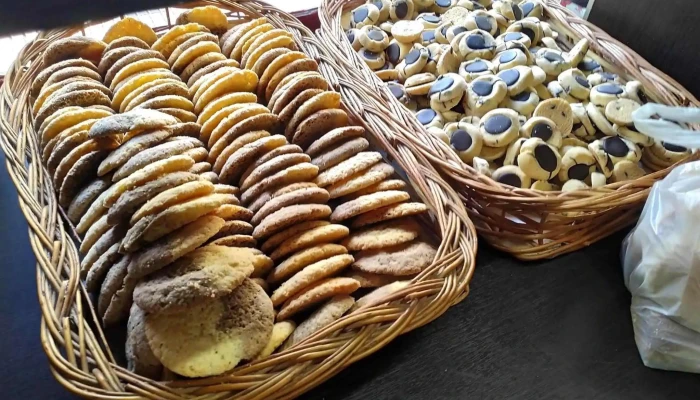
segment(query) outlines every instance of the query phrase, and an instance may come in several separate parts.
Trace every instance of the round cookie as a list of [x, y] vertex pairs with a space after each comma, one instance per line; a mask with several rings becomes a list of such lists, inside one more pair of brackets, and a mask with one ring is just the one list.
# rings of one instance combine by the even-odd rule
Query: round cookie
[[331, 215], [331, 210], [327, 205], [309, 204], [302, 204], [285, 207], [267, 216], [261, 222], [255, 229], [253, 233], [253, 237], [259, 240], [267, 237], [288, 227], [301, 222], [314, 220], [321, 218], [325, 218]]
[[319, 168], [319, 172], [323, 172], [345, 160], [365, 150], [369, 147], [369, 143], [364, 137], [356, 137], [354, 138], [350, 138], [342, 143], [338, 143], [337, 147], [328, 149], [321, 154], [313, 158], [310, 162]]
[[526, 90], [521, 93], [514, 96], [507, 96], [499, 105], [499, 107], [512, 109], [525, 117], [531, 117], [540, 101], [540, 98], [534, 90]]
[[348, 253], [347, 249], [342, 245], [329, 243], [316, 246], [297, 252], [277, 265], [267, 278], [267, 281], [271, 284], [276, 284], [287, 279], [307, 266], [331, 257]]
[[523, 137], [528, 138], [534, 137], [539, 138], [545, 142], [557, 148], [561, 147], [562, 143], [562, 135], [557, 126], [552, 120], [542, 117], [535, 117], [528, 120], [522, 127], [520, 132]]
[[342, 225], [336, 224], [330, 224], [316, 227], [303, 232], [284, 241], [270, 254], [270, 258], [275, 261], [280, 261], [292, 254], [307, 248], [326, 243], [332, 243], [342, 239], [348, 236], [350, 232], [348, 228]]
[[504, 100], [508, 92], [508, 88], [505, 82], [498, 78], [492, 75], [488, 75], [479, 77], [473, 80], [469, 86], [468, 95], [464, 97], [467, 101], [466, 108], [470, 110], [472, 115], [480, 117], [497, 108], [500, 103]]
[[364, 136], [364, 128], [357, 126], [349, 126], [347, 127], [337, 128], [327, 133], [313, 143], [307, 148], [306, 152], [309, 156], [314, 157], [321, 154], [332, 146], [343, 142], [348, 139]]
[[377, 250], [410, 242], [417, 238], [420, 232], [420, 225], [411, 218], [404, 218], [371, 226], [354, 232], [341, 243], [350, 251]]
[[627, 127], [633, 125], [632, 113], [642, 106], [641, 104], [633, 100], [627, 99], [619, 99], [609, 102], [605, 108], [605, 117], [614, 124]]
[[430, 90], [433, 83], [435, 82], [436, 78], [434, 74], [428, 72], [424, 72], [409, 77], [405, 80], [404, 85], [404, 89], [405, 93], [411, 96], [423, 96], [428, 94]]
[[411, 43], [404, 43], [392, 38], [385, 50], [386, 58], [387, 61], [393, 63], [391, 64], [398, 65], [402, 61], [403, 61], [408, 54], [413, 48]]
[[162, 362], [165, 367], [180, 375], [194, 377], [217, 375], [232, 369], [242, 360], [250, 360], [263, 349], [271, 336], [274, 319], [274, 310], [272, 304], [264, 290], [250, 280], [244, 280], [242, 284], [228, 295], [223, 297], [189, 307], [176, 314], [147, 314], [146, 319], [146, 334], [149, 344], [157, 358]]
[[535, 61], [537, 65], [544, 70], [547, 75], [555, 77], [567, 70], [572, 68], [571, 64], [567, 62], [564, 56], [564, 53], [558, 50], [546, 48], [540, 48], [535, 55]]
[[504, 82], [505, 82], [510, 96], [514, 96], [521, 93], [533, 84], [533, 79], [530, 67], [520, 66], [515, 67], [501, 72], [496, 76]]
[[494, 38], [487, 31], [477, 30], [470, 31], [460, 37], [459, 34], [451, 43], [453, 50], [455, 49], [455, 41], [458, 48], [456, 49], [466, 62], [467, 61], [478, 58], [487, 59], [492, 59], [496, 47]]
[[227, 295], [242, 283], [253, 271], [253, 254], [250, 249], [208, 245], [200, 248], [184, 256], [172, 264], [150, 276], [136, 285], [134, 293], [134, 302], [143, 310], [150, 313], [170, 313], [177, 312], [204, 300], [217, 298]]
[[354, 260], [353, 256], [345, 253], [340, 255], [336, 255], [309, 265], [305, 267], [300, 271], [284, 282], [272, 293], [271, 298], [274, 306], [280, 306], [287, 300], [293, 296], [316, 282], [333, 276], [352, 264]]
[[533, 113], [533, 116], [538, 117], [544, 117], [549, 119], [554, 122], [561, 132], [562, 136], [568, 136], [573, 127], [573, 112], [569, 103], [561, 99], [549, 99], [540, 103]]
[[496, 109], [486, 114], [481, 120], [479, 127], [483, 139], [484, 145], [492, 147], [504, 147], [517, 138], [520, 128], [520, 123], [517, 114], [511, 110], [503, 109]]
[[494, 35], [498, 32], [499, 28], [496, 19], [492, 15], [487, 12], [483, 10], [477, 10], [469, 14], [465, 22], [465, 26], [470, 30], [477, 30], [477, 29], [488, 32], [489, 34]]
[[277, 319], [282, 320], [287, 319], [325, 300], [333, 297], [337, 295], [347, 295], [357, 290], [360, 286], [359, 282], [351, 278], [339, 277], [320, 280], [309, 286], [286, 301], [277, 315]]
[[506, 50], [512, 42], [517, 42], [523, 45], [527, 48], [531, 48], [532, 44], [530, 37], [521, 32], [506, 32], [496, 37], [496, 50], [499, 52]]
[[561, 73], [557, 78], [559, 83], [564, 89], [566, 93], [580, 100], [584, 101], [588, 99], [591, 91], [590, 84], [586, 78], [585, 74], [576, 68], [572, 68]]
[[518, 157], [518, 166], [528, 176], [536, 180], [548, 181], [557, 175], [561, 167], [561, 157], [557, 148], [546, 143], [540, 138], [535, 137], [526, 140], [522, 145]]
[[357, 253], [352, 268], [363, 272], [396, 276], [406, 276], [419, 274], [433, 262], [437, 251], [432, 245], [422, 241], [415, 241], [410, 243], [400, 244], [395, 246], [374, 250], [367, 250]]
[[287, 206], [298, 204], [325, 204], [329, 199], [329, 195], [326, 190], [316, 187], [311, 187], [292, 191], [288, 193], [284, 193], [276, 196], [272, 199], [256, 212], [251, 222], [255, 225], [257, 225], [270, 214]]
[[597, 86], [606, 83], [613, 83], [620, 84], [621, 80], [620, 76], [616, 74], [607, 72], [599, 72], [590, 74], [587, 78], [591, 86]]
[[381, 162], [374, 165], [368, 169], [338, 182], [327, 187], [327, 189], [331, 199], [333, 199], [351, 194], [374, 184], [378, 183], [391, 176], [394, 172], [393, 167], [386, 163]]
[[351, 226], [354, 228], [358, 228], [389, 220], [420, 214], [427, 211], [428, 207], [422, 203], [399, 203], [373, 210], [362, 214], [353, 219]]
[[505, 71], [515, 67], [528, 65], [528, 58], [524, 52], [516, 48], [512, 48], [500, 52], [494, 56], [493, 60], [496, 70], [501, 71]]
[[428, 62], [430, 55], [428, 48], [415, 48], [409, 52], [404, 60], [399, 63], [396, 68], [399, 72], [400, 78], [405, 79], [418, 73], [424, 69]]
[[400, 20], [410, 19], [413, 18], [415, 7], [413, 0], [390, 0], [390, 7], [389, 16], [392, 21], [396, 21], [401, 22]]
[[475, 58], [475, 59], [463, 62], [460, 64], [458, 72], [460, 76], [462, 76], [468, 83], [473, 81], [477, 78], [483, 76], [492, 75], [496, 73], [496, 68], [491, 61], [485, 60], [479, 58]]
[[385, 50], [389, 44], [389, 37], [385, 32], [376, 26], [366, 25], [359, 30], [358, 36], [359, 36], [358, 40], [363, 47], [373, 52], [381, 52]]
[[331, 216], [331, 222], [340, 222], [372, 210], [408, 200], [410, 197], [407, 192], [396, 190], [388, 190], [361, 196], [355, 199], [342, 204], [335, 208]]
[[496, 181], [503, 184], [518, 188], [530, 188], [531, 184], [531, 178], [524, 173], [519, 167], [512, 165], [508, 165], [499, 168], [492, 173], [492, 178]]
[[471, 163], [474, 157], [480, 154], [483, 146], [483, 138], [479, 128], [471, 124], [459, 122], [457, 123], [450, 123], [445, 126], [445, 133], [449, 139], [449, 143], [452, 148], [464, 163]]
[[381, 154], [377, 152], [361, 152], [333, 167], [319, 174], [314, 181], [319, 187], [325, 187], [337, 183], [371, 167], [382, 160]]
[[650, 101], [644, 90], [643, 85], [638, 81], [629, 81], [625, 86], [625, 91], [628, 97], [633, 100], [640, 104], [645, 104]]
[[480, 158], [487, 161], [492, 162], [504, 156], [507, 152], [508, 146], [498, 147], [493, 147], [484, 145], [480, 154], [479, 153], [479, 157], [474, 157], [474, 162], [476, 162], [477, 158]]
[[366, 25], [375, 25], [379, 19], [380, 13], [379, 9], [373, 4], [364, 4], [354, 9], [351, 14], [351, 27], [359, 29]]
[[647, 173], [639, 165], [637, 162], [627, 161], [622, 161], [614, 165], [615, 166], [611, 177], [613, 182], [621, 182], [625, 181], [634, 180], [643, 177]]
[[330, 325], [334, 322], [342, 317], [355, 303], [354, 297], [345, 295], [339, 295], [332, 298], [322, 306], [315, 311], [294, 330], [285, 344], [285, 348], [292, 347], [317, 332]]
[[467, 85], [464, 79], [460, 75], [453, 73], [448, 73], [438, 77], [431, 85], [427, 94], [431, 97], [431, 101], [433, 100], [443, 102], [456, 99], [460, 100], [465, 93]]
[[608, 136], [614, 136], [618, 133], [614, 129], [612, 125], [607, 119], [603, 113], [604, 111], [602, 108], [597, 106], [594, 103], [590, 102], [585, 105], [588, 116], [598, 130], [604, 134]]
[[562, 165], [558, 175], [560, 181], [565, 182], [572, 179], [589, 182], [591, 181], [590, 177], [596, 170], [596, 160], [592, 153], [585, 147], [571, 147], [563, 154], [562, 161]]
[[624, 88], [622, 85], [615, 83], [606, 83], [597, 85], [592, 88], [590, 94], [590, 99], [592, 103], [598, 106], [605, 107], [611, 102], [617, 100], [626, 96]]

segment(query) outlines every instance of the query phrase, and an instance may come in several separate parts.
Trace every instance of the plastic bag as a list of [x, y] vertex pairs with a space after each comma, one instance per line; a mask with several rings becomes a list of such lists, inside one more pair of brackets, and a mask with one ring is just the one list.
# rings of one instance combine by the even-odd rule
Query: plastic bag
[[[625, 283], [632, 295], [631, 312], [636, 341], [641, 358], [646, 366], [661, 369], [700, 373], [700, 161], [682, 165], [676, 168], [664, 179], [653, 186], [637, 225], [623, 242], [621, 254]], [[634, 117], [636, 129], [656, 139], [690, 148], [700, 147], [700, 133], [686, 130], [680, 125], [665, 120], [687, 123], [700, 122], [700, 109], [677, 108], [648, 104], [636, 111]], [[663, 119], [651, 119], [652, 115]]]

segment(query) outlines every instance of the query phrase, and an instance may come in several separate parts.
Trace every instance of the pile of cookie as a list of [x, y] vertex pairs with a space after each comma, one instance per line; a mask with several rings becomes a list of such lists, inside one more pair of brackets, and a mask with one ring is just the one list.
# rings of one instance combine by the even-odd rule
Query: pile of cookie
[[[374, 295], [404, 287], [408, 280], [428, 267], [435, 257], [436, 248], [420, 237], [420, 226], [412, 216], [427, 212], [427, 207], [421, 203], [411, 202], [403, 181], [393, 178], [394, 168], [384, 161], [380, 152], [368, 151], [369, 145], [362, 127], [350, 125], [348, 115], [341, 107], [339, 94], [329, 90], [326, 81], [318, 72], [318, 64], [303, 53], [278, 45], [260, 45], [266, 50], [258, 57], [241, 55], [241, 66], [250, 67], [261, 76], [257, 90], [260, 102], [265, 102], [273, 114], [278, 115], [287, 140], [305, 152], [308, 161], [318, 169], [318, 175], [306, 185], [307, 189], [324, 193], [334, 210], [330, 216], [331, 223], [345, 227], [341, 246], [337, 246], [337, 266], [331, 269], [338, 272], [350, 264], [352, 268], [344, 276], [356, 280], [364, 289], [392, 285]], [[289, 247], [283, 244], [270, 254], [278, 264], [267, 280], [274, 286], [278, 285], [272, 294], [273, 304], [282, 306], [277, 318], [289, 317], [297, 311], [295, 305], [301, 297], [322, 292], [320, 283], [305, 289], [319, 273], [312, 255], [322, 250], [315, 248]], [[243, 25], [230, 38], [256, 43], [263, 34], [274, 30], [267, 20], [259, 19]], [[307, 334], [303, 323], [292, 336], [291, 343]], [[369, 301], [372, 297], [359, 301], [354, 305], [348, 300], [344, 304], [353, 311]], [[277, 241], [268, 247], [269, 241], [263, 244], [262, 251], [272, 250]], [[324, 308], [344, 309], [331, 301]], [[345, 255], [346, 248], [353, 256]], [[238, 57], [234, 50], [230, 57]]]
[[[60, 203], [81, 238], [81, 275], [88, 290], [97, 294], [97, 314], [106, 326], [128, 320], [126, 352], [130, 370], [157, 379], [166, 369], [186, 377], [210, 376], [228, 371], [243, 360], [263, 359], [278, 349], [293, 346], [351, 311], [380, 304], [387, 295], [399, 291], [432, 263], [438, 250], [423, 237], [415, 216], [427, 212], [425, 204], [410, 201], [405, 182], [394, 177], [394, 170], [378, 152], [370, 151], [363, 127], [351, 126], [338, 94], [330, 90], [315, 61], [301, 53], [287, 31], [275, 28], [263, 17], [229, 28], [226, 16], [216, 7], [194, 7], [177, 18], [177, 25], [160, 35], [136, 19], [125, 18], [110, 27], [103, 41], [75, 36], [54, 42], [45, 52], [42, 70], [32, 88], [35, 122], [46, 165], [54, 180]], [[352, 293], [369, 292], [356, 301]]]
[[657, 142], [634, 129], [631, 114], [648, 100], [639, 81], [624, 82], [620, 76], [605, 71], [588, 51], [589, 43], [585, 38], [566, 51], [557, 40], [559, 36], [543, 18], [544, 10], [541, 0], [371, 0], [342, 16], [348, 39], [360, 57], [387, 85], [393, 95], [416, 114], [418, 121], [452, 148], [463, 161], [505, 185], [547, 191], [576, 190], [639, 178], [649, 172], [666, 168], [688, 156], [690, 149]]

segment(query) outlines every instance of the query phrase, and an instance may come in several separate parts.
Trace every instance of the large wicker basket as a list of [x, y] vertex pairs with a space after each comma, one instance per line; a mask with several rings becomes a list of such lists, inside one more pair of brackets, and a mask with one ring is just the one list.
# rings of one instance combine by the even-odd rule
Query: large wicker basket
[[[634, 222], [653, 184], [667, 175], [672, 167], [633, 181], [610, 184], [598, 189], [564, 193], [517, 189], [500, 184], [463, 163], [449, 147], [429, 134], [416, 119], [389, 91], [387, 87], [362, 61], [347, 40], [340, 21], [343, 12], [358, 6], [364, 1], [324, 0], [319, 12], [321, 27], [318, 33], [333, 58], [340, 76], [347, 81], [346, 88], [366, 101], [348, 103], [359, 114], [366, 114], [374, 109], [381, 109], [392, 117], [389, 126], [402, 134], [406, 141], [421, 149], [421, 156], [430, 161], [454, 186], [464, 201], [478, 231], [491, 245], [520, 259], [531, 260], [550, 258], [582, 248], [623, 228]], [[596, 59], [608, 70], [642, 82], [650, 98], [655, 101], [673, 105], [700, 106], [698, 100], [678, 83], [648, 63], [633, 51], [590, 23], [575, 16], [555, 0], [546, 0], [545, 14], [553, 28], [570, 41], [586, 38], [591, 42], [591, 50], [597, 54]], [[682, 162], [699, 158], [697, 153]]]
[[[409, 286], [385, 299], [390, 303], [346, 316], [300, 345], [255, 363], [241, 366], [224, 375], [207, 379], [156, 382], [134, 374], [118, 364], [119, 354], [110, 350], [106, 336], [101, 328], [89, 296], [79, 278], [79, 260], [76, 246], [55, 196], [48, 173], [42, 165], [28, 100], [31, 81], [38, 72], [42, 51], [52, 42], [62, 37], [99, 31], [99, 21], [82, 26], [41, 33], [23, 49], [7, 74], [0, 98], [2, 136], [1, 145], [7, 156], [9, 173], [18, 190], [20, 207], [29, 224], [29, 238], [37, 259], [37, 286], [42, 313], [41, 340], [55, 378], [70, 391], [83, 397], [99, 399], [224, 399], [272, 399], [296, 397], [331, 377], [349, 365], [377, 351], [399, 335], [432, 321], [468, 295], [470, 280], [475, 268], [476, 232], [459, 197], [431, 166], [412, 142], [391, 133], [391, 123], [378, 120], [366, 124], [370, 138], [408, 178], [414, 191], [433, 211], [430, 225], [440, 244], [435, 264], [413, 280]], [[229, 12], [231, 24], [235, 24], [264, 15], [274, 24], [292, 31], [300, 49], [317, 59], [329, 78], [336, 79], [335, 71], [326, 63], [330, 59], [311, 32], [292, 16], [258, 1], [232, 1], [220, 0], [191, 3], [179, 7], [190, 7], [213, 4]], [[156, 27], [157, 32], [167, 29], [178, 10], [164, 9], [168, 25]], [[360, 108], [354, 96], [345, 97], [346, 108], [351, 112]], [[363, 122], [364, 113], [354, 113], [355, 122]], [[343, 85], [335, 85], [346, 94]], [[123, 350], [123, 341], [115, 349]]]

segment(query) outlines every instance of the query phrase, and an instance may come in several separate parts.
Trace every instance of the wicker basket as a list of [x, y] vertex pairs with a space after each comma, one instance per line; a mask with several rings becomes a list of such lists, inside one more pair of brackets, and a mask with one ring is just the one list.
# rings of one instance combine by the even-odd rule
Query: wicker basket
[[[346, 316], [317, 333], [300, 345], [256, 363], [245, 365], [221, 376], [196, 380], [157, 382], [133, 374], [118, 364], [100, 325], [89, 296], [79, 278], [79, 256], [69, 228], [56, 199], [49, 175], [42, 165], [28, 100], [31, 81], [38, 72], [42, 51], [52, 42], [62, 37], [89, 32], [99, 23], [95, 22], [82, 26], [41, 33], [23, 49], [8, 73], [1, 91], [0, 104], [2, 135], [1, 145], [7, 156], [9, 173], [18, 190], [20, 207], [30, 225], [29, 238], [37, 259], [37, 285], [42, 314], [41, 340], [55, 378], [70, 391], [83, 397], [105, 399], [190, 399], [256, 398], [271, 399], [296, 397], [328, 379], [349, 365], [377, 351], [399, 335], [432, 321], [468, 295], [468, 285], [475, 268], [476, 232], [459, 197], [431, 166], [412, 142], [392, 135], [388, 129], [391, 122], [371, 121], [366, 125], [370, 137], [407, 176], [415, 193], [433, 210], [432, 231], [441, 240], [436, 261], [433, 266], [415, 278], [409, 286], [386, 299], [389, 303]], [[233, 24], [265, 15], [274, 25], [291, 30], [301, 49], [318, 60], [321, 67], [333, 79], [335, 74], [326, 61], [330, 60], [311, 32], [292, 16], [258, 1], [230, 1], [220, 0], [185, 4], [184, 8], [212, 4], [228, 11]], [[344, 98], [349, 111], [358, 109], [357, 98], [350, 96]], [[167, 29], [175, 18], [166, 8], [167, 26], [156, 27], [157, 32]], [[361, 123], [364, 114], [356, 113], [353, 117]], [[120, 353], [124, 343], [118, 343]]]
[[[431, 162], [459, 192], [478, 231], [491, 245], [520, 259], [531, 260], [550, 258], [582, 248], [623, 228], [634, 222], [653, 184], [667, 175], [672, 167], [633, 181], [609, 184], [601, 188], [567, 193], [517, 189], [498, 183], [462, 162], [448, 146], [428, 133], [410, 112], [389, 91], [386, 85], [370, 70], [353, 49], [341, 27], [340, 18], [343, 11], [356, 7], [364, 1], [324, 0], [319, 12], [321, 27], [318, 34], [328, 51], [333, 56], [337, 71], [346, 81], [345, 88], [366, 101], [347, 103], [361, 116], [378, 109], [391, 116], [390, 129], [401, 133], [405, 141], [420, 149], [421, 157]], [[608, 70], [643, 82], [649, 97], [655, 101], [673, 105], [700, 106], [698, 100], [678, 83], [651, 65], [630, 49], [593, 25], [575, 16], [555, 0], [546, 0], [545, 14], [553, 28], [570, 41], [586, 38], [590, 41], [596, 59]], [[700, 157], [697, 153], [682, 162]]]

